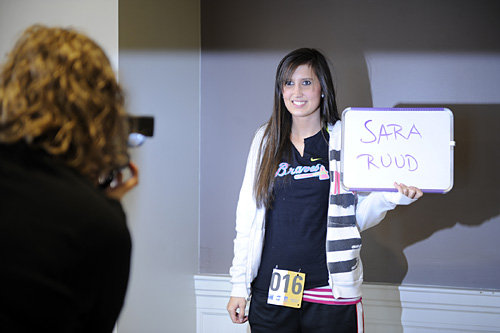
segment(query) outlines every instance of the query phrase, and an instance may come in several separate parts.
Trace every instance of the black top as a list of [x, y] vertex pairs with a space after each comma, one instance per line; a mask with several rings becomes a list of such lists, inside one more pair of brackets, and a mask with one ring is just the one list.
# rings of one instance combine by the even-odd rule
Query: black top
[[304, 140], [304, 153], [302, 157], [292, 144], [290, 157], [285, 157], [276, 172], [273, 192], [274, 198], [272, 208], [266, 211], [266, 227], [264, 244], [261, 262], [257, 277], [254, 281], [252, 287], [258, 291], [268, 292], [272, 271], [276, 266], [280, 269], [306, 272], [305, 289], [328, 285], [328, 275], [326, 263], [326, 252], [325, 248], [327, 223], [328, 199], [330, 184], [328, 173], [329, 168], [328, 149], [328, 132], [320, 131], [315, 135]]
[[122, 307], [128, 281], [130, 260], [131, 242], [123, 211], [119, 202], [108, 198], [89, 181], [42, 151], [34, 151], [21, 144], [9, 146], [0, 145], [0, 332], [111, 332]]

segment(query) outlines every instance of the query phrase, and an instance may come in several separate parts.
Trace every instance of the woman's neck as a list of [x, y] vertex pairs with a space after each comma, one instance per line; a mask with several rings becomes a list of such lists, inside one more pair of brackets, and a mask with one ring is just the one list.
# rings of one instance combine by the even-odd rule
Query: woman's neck
[[292, 136], [299, 139], [303, 139], [315, 135], [321, 128], [321, 122], [318, 116], [318, 119], [292, 119], [291, 134]]
[[292, 123], [291, 130], [290, 139], [292, 143], [300, 154], [302, 157], [304, 154], [304, 139], [310, 137], [314, 135], [321, 130], [321, 122], [319, 117], [315, 118], [307, 118], [305, 117], [303, 118], [292, 119]]

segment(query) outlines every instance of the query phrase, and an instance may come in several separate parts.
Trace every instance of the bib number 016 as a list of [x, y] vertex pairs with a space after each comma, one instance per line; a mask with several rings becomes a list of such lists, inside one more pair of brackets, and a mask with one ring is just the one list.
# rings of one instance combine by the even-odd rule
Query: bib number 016
[[[287, 293], [290, 285], [291, 274], [281, 275], [277, 272], [273, 272], [272, 276], [270, 289], [273, 291], [279, 291], [282, 280], [285, 283], [283, 287], [284, 287], [284, 293]], [[300, 295], [302, 291], [303, 287], [303, 282], [304, 278], [301, 275], [297, 274], [293, 276], [293, 280], [291, 288], [292, 288], [291, 292], [296, 295]]]
[[268, 299], [268, 304], [273, 304], [297, 308], [301, 307], [302, 298], [305, 280], [305, 273], [276, 269], [276, 267], [273, 271], [269, 288]]

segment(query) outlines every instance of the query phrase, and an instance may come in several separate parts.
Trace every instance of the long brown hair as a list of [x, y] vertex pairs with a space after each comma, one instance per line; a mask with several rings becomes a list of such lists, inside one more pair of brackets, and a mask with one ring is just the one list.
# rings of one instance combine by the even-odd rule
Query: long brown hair
[[327, 62], [325, 58], [318, 50], [309, 48], [301, 48], [288, 53], [281, 61], [277, 67], [275, 83], [274, 102], [273, 112], [266, 126], [263, 138], [260, 147], [259, 157], [261, 162], [256, 171], [256, 180], [254, 186], [254, 193], [258, 207], [263, 207], [270, 208], [273, 200], [272, 192], [274, 181], [274, 176], [280, 162], [283, 157], [285, 152], [289, 150], [291, 144], [290, 139], [292, 118], [284, 103], [282, 91], [284, 83], [291, 78], [292, 74], [298, 66], [306, 64], [311, 66], [319, 80], [323, 97], [321, 98], [320, 107], [320, 117], [322, 125], [329, 123], [334, 123], [339, 119], [331, 73]]
[[127, 141], [127, 125], [125, 117], [123, 92], [117, 82], [109, 61], [102, 49], [93, 41], [84, 35], [73, 30], [35, 25], [28, 28], [16, 43], [0, 73], [0, 143], [9, 144], [23, 141], [30, 147], [41, 149], [63, 161], [67, 165], [95, 182], [103, 175], [116, 168], [128, 164]]

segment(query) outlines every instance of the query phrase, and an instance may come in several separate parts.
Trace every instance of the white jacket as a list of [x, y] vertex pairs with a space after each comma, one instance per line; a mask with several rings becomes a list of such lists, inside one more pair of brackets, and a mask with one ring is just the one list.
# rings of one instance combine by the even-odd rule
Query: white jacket
[[[253, 189], [258, 161], [259, 150], [265, 129], [265, 125], [256, 132], [250, 148], [243, 181], [239, 196], [236, 213], [236, 237], [234, 241], [234, 256], [230, 270], [232, 289], [231, 296], [248, 298], [251, 293], [251, 283], [256, 276], [260, 265], [265, 229], [265, 207], [258, 208], [255, 199]], [[408, 204], [416, 200], [407, 197], [398, 192], [373, 192], [369, 193], [358, 193], [357, 198], [356, 215], [357, 225], [360, 231], [365, 230], [378, 224], [385, 216], [387, 211], [393, 209], [399, 204]], [[350, 297], [361, 296], [361, 284], [355, 284], [346, 293]], [[334, 128], [340, 131], [340, 120]], [[332, 146], [332, 133], [329, 145]]]

